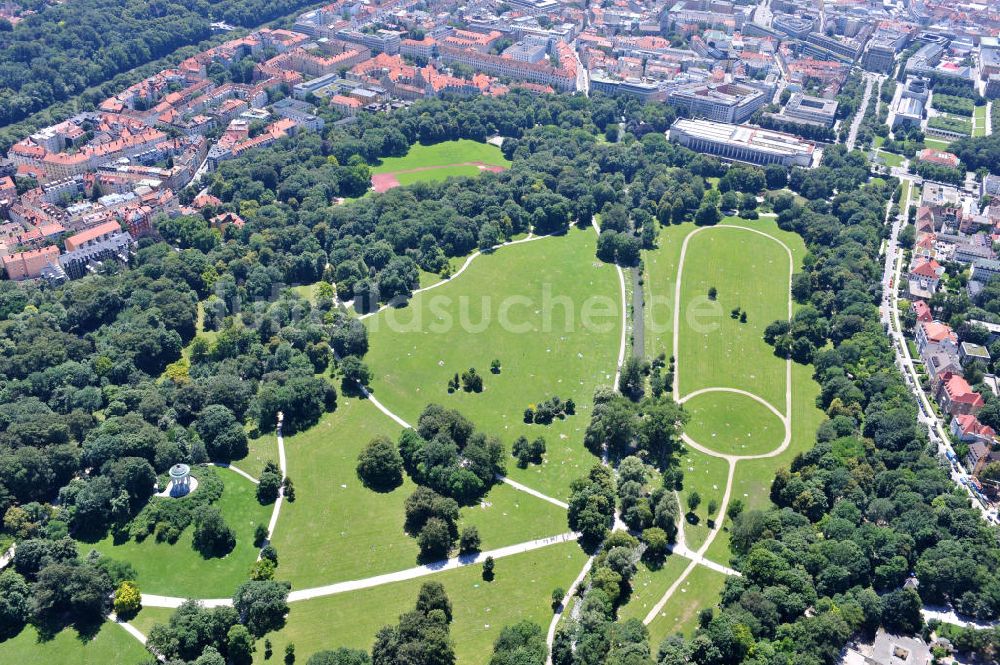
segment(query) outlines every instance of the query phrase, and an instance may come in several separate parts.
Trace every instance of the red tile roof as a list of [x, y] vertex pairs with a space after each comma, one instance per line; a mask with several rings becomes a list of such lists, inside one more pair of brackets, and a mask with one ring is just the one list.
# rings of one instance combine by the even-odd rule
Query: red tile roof
[[121, 229], [120, 224], [116, 221], [108, 221], [73, 235], [66, 239], [65, 244], [68, 251], [72, 251], [104, 235], [111, 233], [118, 233]]
[[973, 390], [967, 381], [960, 375], [949, 372], [945, 374], [945, 380], [943, 384], [943, 388], [952, 402], [969, 404], [975, 407], [984, 405], [984, 401], [981, 395]]
[[993, 438], [996, 434], [994, 430], [990, 427], [981, 423], [975, 415], [969, 414], [962, 414], [954, 417], [956, 420], [963, 435], [971, 435], [986, 438]]
[[949, 340], [957, 344], [957, 336], [949, 325], [935, 321], [921, 323], [925, 337], [928, 341], [935, 342], [939, 342]]
[[919, 262], [910, 270], [910, 274], [916, 275], [930, 279], [938, 279], [940, 275], [940, 270], [941, 266], [934, 259], [926, 259]]

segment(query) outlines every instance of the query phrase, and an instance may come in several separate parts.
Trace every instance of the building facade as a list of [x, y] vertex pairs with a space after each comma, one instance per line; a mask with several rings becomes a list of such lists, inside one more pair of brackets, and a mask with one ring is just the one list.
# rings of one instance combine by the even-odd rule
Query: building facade
[[735, 161], [761, 165], [778, 164], [788, 167], [812, 167], [815, 146], [790, 134], [741, 125], [728, 124], [701, 120], [677, 119], [668, 132], [668, 139], [696, 151]]

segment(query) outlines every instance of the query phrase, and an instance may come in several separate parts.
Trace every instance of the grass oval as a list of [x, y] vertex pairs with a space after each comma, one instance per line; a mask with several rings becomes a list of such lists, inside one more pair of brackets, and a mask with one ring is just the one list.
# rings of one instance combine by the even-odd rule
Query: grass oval
[[697, 395], [684, 403], [684, 407], [691, 414], [685, 432], [698, 443], [719, 453], [745, 456], [762, 454], [772, 451], [780, 446], [785, 434], [784, 424], [771, 410], [759, 402], [743, 394], [728, 392], [708, 392]]

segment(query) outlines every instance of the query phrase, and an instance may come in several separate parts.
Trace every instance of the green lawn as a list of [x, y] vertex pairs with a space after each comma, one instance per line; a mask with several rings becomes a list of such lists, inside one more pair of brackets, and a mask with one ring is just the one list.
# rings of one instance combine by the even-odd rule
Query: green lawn
[[[623, 621], [634, 618], [643, 620], [648, 613], [689, 564], [691, 560], [675, 555], [669, 555], [660, 568], [654, 570], [647, 567], [644, 563], [640, 563], [631, 583], [632, 591], [626, 603], [619, 608], [619, 620]], [[650, 644], [655, 651], [657, 644]]]
[[291, 291], [292, 291], [305, 300], [315, 305], [315, 291], [317, 282], [312, 284], [305, 284], [289, 287]]
[[[754, 234], [718, 228], [702, 232], [688, 243], [682, 298], [683, 314], [689, 310], [693, 298], [705, 305], [708, 286], [717, 286], [724, 332], [753, 326], [757, 330], [745, 336], [745, 350], [737, 353], [721, 339], [704, 339], [692, 346], [690, 326], [681, 329], [681, 389], [685, 394], [710, 384], [742, 388], [766, 398], [784, 412], [784, 363], [761, 338], [763, 328], [775, 319], [787, 316], [787, 255], [776, 243]], [[789, 449], [777, 457], [737, 463], [732, 499], [740, 499], [753, 508], [769, 505], [769, 490], [776, 468], [788, 465], [794, 455], [812, 446], [816, 430], [824, 415], [813, 406], [818, 387], [811, 377], [813, 368], [792, 364], [792, 439]], [[646, 354], [661, 352], [672, 354], [672, 308], [677, 266], [684, 237], [696, 228], [691, 224], [662, 228], [658, 249], [645, 253], [647, 310]], [[711, 498], [721, 503], [728, 465], [722, 460], [688, 449], [679, 462], [685, 475], [681, 501], [694, 489], [702, 498], [697, 524], [685, 523], [687, 546], [697, 549], [709, 535], [707, 505]], [[736, 411], [738, 404], [717, 412], [724, 417], [713, 423], [713, 409], [703, 408], [700, 400], [726, 393], [709, 393], [691, 400], [692, 421], [687, 430], [704, 445], [711, 446], [725, 435], [733, 442], [734, 431], [723, 423], [738, 424], [736, 417], [758, 424], [756, 428], [736, 427], [735, 431], [755, 432], [780, 427], [774, 414], [747, 398], [742, 403], [748, 415], [760, 413], [753, 422]], [[753, 227], [782, 240], [792, 251], [797, 271], [806, 252], [801, 237], [779, 230], [772, 219], [748, 223], [727, 218], [726, 223]], [[721, 563], [729, 563], [727, 519], [706, 555]], [[748, 313], [748, 323], [740, 324], [729, 317], [730, 301], [738, 298]], [[771, 312], [770, 318], [753, 314], [762, 309]], [[749, 267], [755, 265], [764, 268], [753, 275]], [[718, 330], [702, 337], [721, 336]], [[699, 277], [698, 283], [687, 281], [693, 275]], [[693, 357], [685, 356], [685, 342]], [[744, 288], [740, 281], [754, 283]], [[697, 244], [707, 240], [703, 248]]]
[[107, 665], [113, 663], [117, 665], [137, 665], [148, 661], [150, 655], [141, 644], [121, 627], [105, 621], [94, 638], [83, 638], [73, 629], [66, 628], [50, 640], [40, 642], [37, 631], [28, 625], [16, 637], [0, 642], [0, 663], [7, 665]]
[[415, 486], [407, 480], [392, 493], [377, 493], [364, 487], [357, 478], [355, 470], [359, 452], [375, 436], [384, 435], [395, 441], [401, 429], [367, 401], [340, 396], [336, 412], [324, 415], [315, 427], [285, 439], [288, 474], [295, 482], [296, 502], [284, 504], [272, 541], [280, 554], [278, 576], [292, 582], [294, 589], [359, 578], [414, 566], [418, 551], [415, 541], [403, 532], [403, 502]]
[[949, 114], [940, 114], [928, 119], [927, 126], [930, 128], [936, 128], [968, 135], [972, 134], [972, 122], [968, 119]]
[[711, 449], [725, 454], [754, 455], [765, 453], [779, 447], [784, 437], [784, 427], [780, 419], [763, 405], [742, 394], [722, 392], [702, 393], [686, 402], [684, 407], [692, 414], [685, 431], [695, 440]]
[[648, 626], [651, 647], [655, 650], [666, 637], [679, 632], [690, 636], [697, 627], [698, 612], [705, 608], [718, 606], [719, 596], [727, 576], [703, 566], [696, 566], [656, 617]]
[[973, 133], [974, 136], [986, 136], [986, 115], [987, 109], [985, 105], [980, 106], [976, 106], [974, 110], [974, 119], [975, 125]]
[[417, 182], [432, 181], [439, 181], [444, 180], [450, 177], [475, 177], [484, 171], [475, 166], [463, 165], [457, 165], [455, 166], [445, 166], [425, 171], [419, 171], [397, 174], [396, 178], [402, 186], [413, 184]]
[[[756, 233], [720, 225], [695, 232], [688, 242], [682, 279], [680, 323], [680, 349], [676, 350], [680, 382], [678, 387], [682, 396], [702, 388], [722, 386], [746, 390], [760, 396], [780, 411], [784, 412], [786, 371], [785, 364], [762, 339], [764, 328], [775, 320], [787, 318], [789, 259], [784, 249], [772, 239]], [[745, 324], [733, 318], [729, 312], [739, 306], [748, 314]], [[710, 301], [706, 295], [711, 286], [717, 288], [717, 301]], [[654, 287], [658, 293], [664, 291], [658, 282]], [[765, 222], [753, 226], [764, 226]]]
[[[185, 530], [175, 544], [157, 543], [152, 536], [141, 542], [131, 540], [115, 545], [111, 536], [93, 544], [80, 543], [82, 554], [95, 549], [108, 556], [130, 562], [136, 570], [138, 584], [143, 592], [163, 595], [204, 598], [211, 597], [230, 597], [238, 585], [247, 579], [249, 568], [256, 559], [258, 549], [253, 544], [254, 531], [257, 524], [267, 524], [273, 506], [261, 506], [255, 498], [256, 485], [232, 471], [220, 468], [215, 470], [226, 487], [217, 505], [221, 510], [227, 523], [236, 533], [236, 548], [224, 558], [206, 559], [192, 547], [193, 525]], [[185, 499], [153, 499], [171, 501]]]
[[381, 163], [372, 169], [373, 173], [385, 173], [417, 168], [444, 166], [469, 162], [478, 162], [499, 166], [510, 166], [510, 161], [505, 159], [500, 149], [494, 145], [464, 139], [455, 141], [449, 141], [431, 145], [414, 144], [405, 156], [385, 158]]
[[[317, 426], [285, 440], [289, 476], [295, 480], [296, 502], [285, 503], [272, 541], [280, 554], [278, 577], [291, 581], [296, 589], [373, 576], [417, 566], [418, 548], [415, 539], [403, 532], [405, 498], [416, 488], [409, 480], [390, 493], [379, 493], [363, 487], [355, 473], [358, 452], [375, 436], [384, 435], [395, 441], [401, 428], [366, 400], [341, 397], [336, 412], [325, 415]], [[497, 485], [478, 505], [463, 507], [461, 523], [476, 524], [487, 549], [567, 532], [566, 513], [558, 507], [504, 485]]]
[[482, 549], [486, 550], [560, 534], [569, 531], [566, 512], [560, 507], [517, 490], [506, 484], [499, 484], [477, 505], [462, 508], [460, 526], [467, 524], [476, 526], [482, 539]]
[[[415, 296], [406, 309], [386, 311], [365, 320], [370, 329], [370, 350], [365, 360], [373, 372], [373, 392], [384, 405], [412, 424], [430, 401], [460, 410], [486, 432], [498, 435], [508, 447], [518, 435], [546, 437], [547, 445], [546, 463], [522, 470], [509, 463], [508, 474], [538, 490], [565, 499], [570, 483], [597, 460], [581, 446], [596, 386], [613, 384], [621, 327], [619, 286], [615, 268], [595, 259], [596, 238], [592, 230], [571, 230], [566, 237], [546, 238], [504, 248], [476, 259], [464, 273], [438, 288]], [[547, 426], [523, 423], [524, 408], [555, 396], [576, 401], [577, 413]], [[484, 379], [483, 393], [447, 392], [449, 378], [474, 366]], [[492, 359], [501, 360], [501, 374], [490, 373]]]
[[[776, 469], [789, 466], [794, 456], [809, 449], [814, 445], [816, 431], [826, 416], [814, 405], [820, 386], [812, 379], [813, 367], [792, 363], [792, 416], [791, 420], [792, 436], [789, 448], [777, 457], [739, 462], [736, 467], [731, 500], [742, 500], [748, 508], [764, 509], [771, 505], [769, 497], [770, 488]], [[724, 531], [716, 537], [706, 554], [711, 559], [723, 564], [729, 564], [728, 533]], [[726, 518], [723, 523], [724, 530], [729, 528], [730, 521]]]
[[[694, 513], [698, 520], [684, 522], [684, 530], [687, 546], [695, 551], [700, 547], [709, 534], [708, 519], [718, 519], [718, 507], [715, 514], [710, 515], [708, 511], [708, 503], [713, 500], [720, 505], [723, 497], [728, 470], [728, 463], [723, 459], [711, 456], [693, 449], [686, 449], [680, 460], [680, 465], [684, 474], [683, 489], [679, 492], [681, 509], [686, 514], [688, 510], [686, 503], [688, 495], [696, 491], [701, 498], [701, 503]], [[728, 556], [720, 561], [728, 560]]]
[[140, 612], [128, 622], [136, 627], [141, 632], [148, 636], [150, 631], [155, 624], [162, 623], [167, 623], [175, 610], [171, 608], [149, 607], [143, 607]]
[[270, 432], [259, 437], [248, 441], [248, 455], [240, 460], [236, 460], [232, 463], [240, 469], [255, 477], [259, 476], [268, 460], [277, 464], [278, 460], [277, 442], [274, 432]]
[[897, 167], [902, 165], [905, 159], [903, 156], [881, 150], [879, 150], [878, 154], [889, 167]]
[[927, 137], [929, 138], [925, 138], [924, 143], [927, 148], [932, 148], [940, 150], [947, 150], [950, 145], [950, 141], [945, 140], [941, 139], [933, 138]]
[[[454, 618], [451, 630], [458, 662], [464, 665], [483, 665], [489, 661], [493, 642], [503, 626], [528, 618], [546, 628], [551, 617], [550, 596], [554, 587], [568, 588], [582, 566], [586, 556], [576, 543], [565, 543], [497, 560], [494, 581], [487, 583], [481, 579], [481, 566], [475, 565], [422, 578], [291, 604], [286, 629], [268, 636], [274, 644], [274, 654], [282, 654], [287, 643], [294, 643], [299, 662], [305, 662], [313, 652], [342, 646], [370, 650], [377, 629], [397, 620], [399, 614], [412, 609], [421, 583], [432, 579], [443, 583], [454, 608]], [[255, 663], [264, 664], [262, 644], [258, 644]]]

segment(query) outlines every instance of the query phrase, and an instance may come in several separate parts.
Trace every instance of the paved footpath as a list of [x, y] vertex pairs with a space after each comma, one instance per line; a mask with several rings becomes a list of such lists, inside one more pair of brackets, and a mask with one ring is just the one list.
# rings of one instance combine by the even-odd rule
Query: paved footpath
[[[448, 278], [445, 278], [428, 286], [418, 289], [412, 292], [411, 297], [416, 295], [439, 287], [449, 283], [463, 273], [471, 264], [476, 258], [482, 255], [482, 251], [478, 250], [468, 256], [460, 268]], [[530, 232], [525, 238], [505, 242], [492, 247], [491, 252], [504, 247], [531, 242], [547, 238], [553, 237], [552, 234], [535, 235]], [[374, 311], [358, 315], [357, 319], [362, 320], [375, 315], [393, 306], [387, 303]], [[344, 306], [353, 306], [353, 301], [343, 301]]]
[[[425, 576], [481, 563], [488, 557], [499, 559], [562, 543], [574, 541], [579, 537], [578, 533], [568, 532], [558, 535], [525, 542], [479, 553], [455, 557], [399, 571], [357, 580], [346, 581], [323, 586], [291, 591], [288, 598], [288, 602], [295, 602], [374, 587], [390, 583], [415, 579]], [[142, 603], [144, 607], [158, 607], [177, 608], [187, 599], [176, 597], [142, 594]], [[227, 606], [232, 605], [232, 598], [200, 599], [202, 605], [206, 607]]]
[[[786, 359], [786, 373], [785, 410], [783, 414], [767, 401], [752, 393], [727, 387], [713, 387], [700, 389], [682, 397], [680, 389], [681, 366], [679, 350], [680, 346], [680, 307], [674, 307], [673, 350], [675, 358], [674, 393], [676, 401], [681, 404], [696, 395], [708, 392], [732, 392], [744, 395], [761, 403], [778, 416], [785, 428], [785, 435], [780, 445], [772, 451], [758, 455], [744, 456], [721, 453], [700, 444], [684, 432], [681, 437], [685, 444], [708, 455], [726, 460], [728, 466], [726, 483], [719, 509], [720, 517], [725, 515], [731, 497], [736, 466], [739, 461], [774, 457], [784, 452], [790, 444], [791, 436], [790, 416], [792, 407], [791, 368], [791, 359]], [[728, 575], [737, 572], [705, 558], [705, 554], [721, 530], [722, 518], [696, 552], [692, 552], [683, 543], [683, 535], [679, 536], [673, 551], [691, 558], [690, 563], [647, 614], [643, 621], [646, 626], [654, 621], [665, 605], [698, 564], [703, 565]], [[680, 303], [684, 262], [689, 242], [696, 234], [712, 229], [733, 229], [752, 232], [768, 238], [779, 244], [785, 251], [789, 260], [788, 277], [788, 319], [792, 317], [791, 283], [794, 270], [794, 257], [789, 247], [778, 238], [757, 229], [739, 226], [699, 227], [684, 237], [679, 258], [675, 286], [674, 303]], [[684, 530], [682, 522], [678, 531]]]
[[216, 462], [211, 465], [221, 468], [226, 468], [237, 473], [254, 484], [259, 484], [259, 480], [255, 478], [247, 472], [230, 463]]

